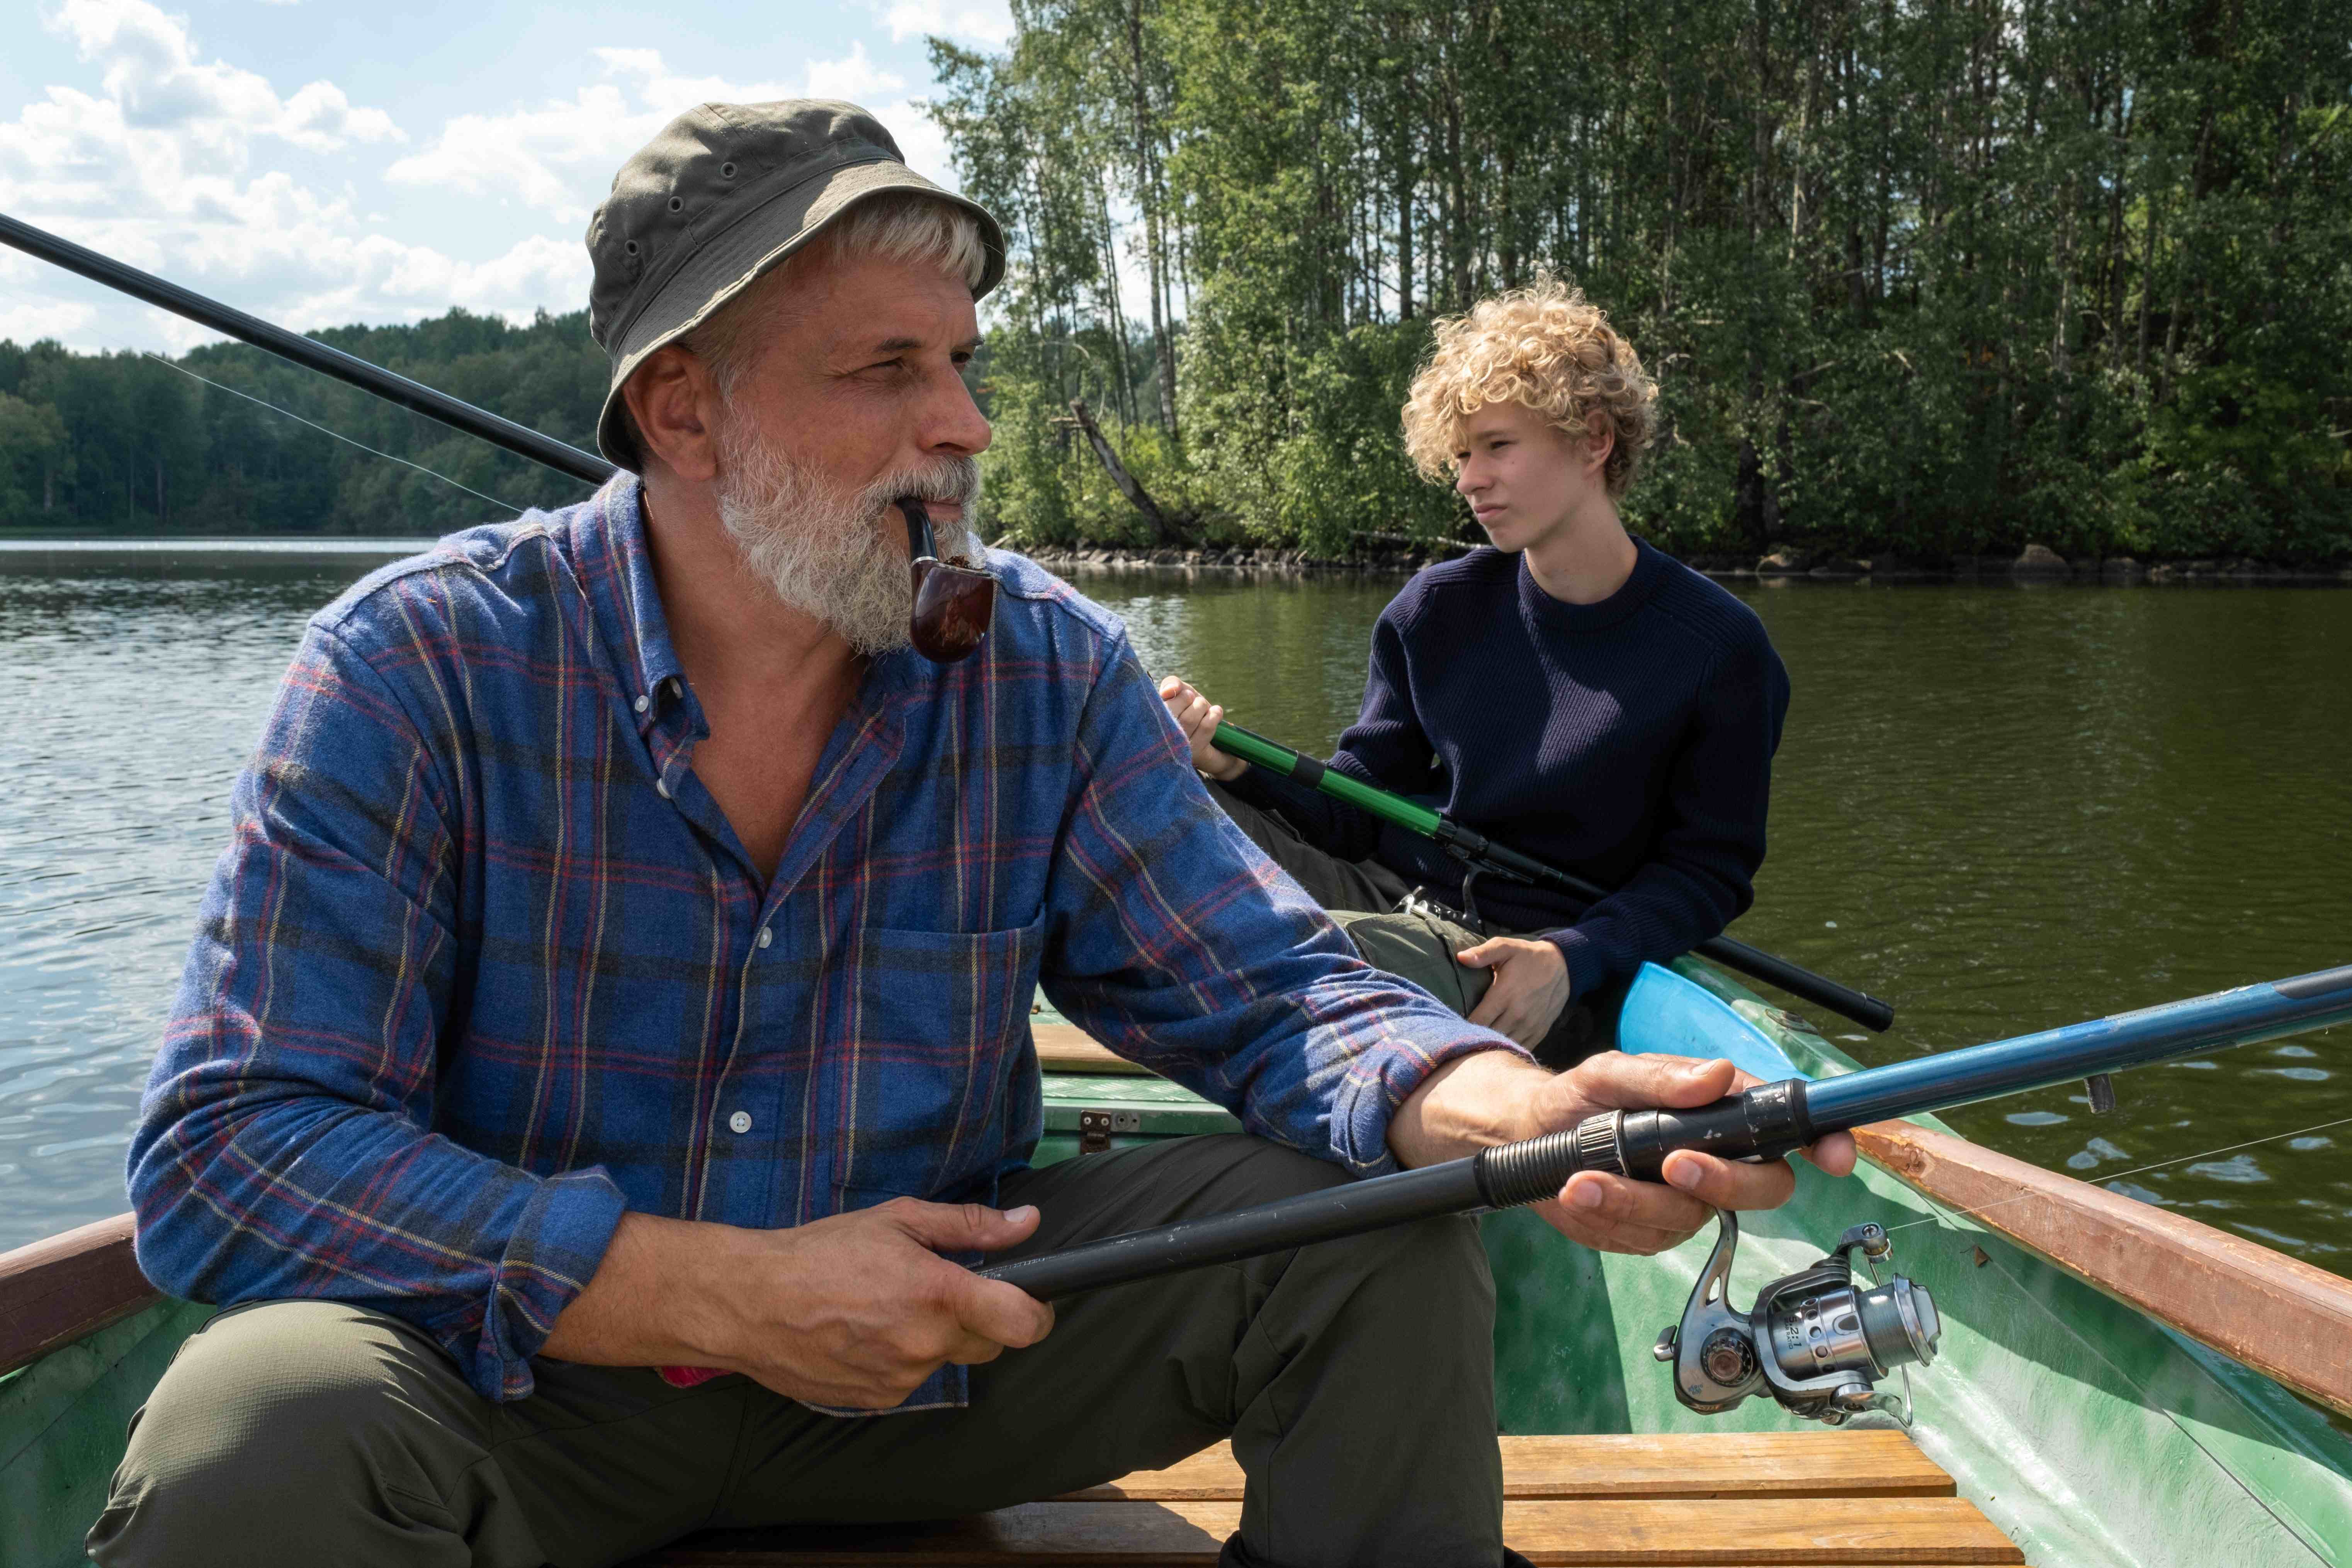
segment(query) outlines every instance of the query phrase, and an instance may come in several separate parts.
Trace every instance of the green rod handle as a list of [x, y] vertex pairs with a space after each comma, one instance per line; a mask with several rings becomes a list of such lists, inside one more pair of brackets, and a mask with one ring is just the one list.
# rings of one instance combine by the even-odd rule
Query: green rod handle
[[[1449, 847], [1474, 861], [1537, 885], [1549, 885], [1590, 904], [1610, 896], [1606, 889], [1489, 840], [1428, 808], [1328, 768], [1320, 762], [1229, 722], [1220, 722], [1211, 742], [1217, 749], [1307, 785], [1401, 827]], [[1895, 1014], [1890, 1005], [1745, 943], [1721, 935], [1698, 943], [1695, 952], [1881, 1033], [1891, 1026]]]

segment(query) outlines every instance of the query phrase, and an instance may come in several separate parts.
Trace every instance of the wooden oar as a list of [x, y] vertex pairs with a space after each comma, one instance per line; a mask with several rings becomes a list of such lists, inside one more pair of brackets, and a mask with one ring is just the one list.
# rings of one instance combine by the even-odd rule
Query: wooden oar
[[[1555, 889], [1588, 906], [1610, 896], [1609, 889], [1490, 840], [1439, 813], [1326, 767], [1322, 763], [1229, 722], [1219, 722], [1212, 742], [1219, 750], [1308, 786], [1444, 847], [1450, 853], [1470, 864], [1526, 883]], [[1738, 941], [1718, 936], [1701, 942], [1694, 950], [1714, 961], [1877, 1031], [1884, 1032], [1895, 1020], [1892, 1005]]]

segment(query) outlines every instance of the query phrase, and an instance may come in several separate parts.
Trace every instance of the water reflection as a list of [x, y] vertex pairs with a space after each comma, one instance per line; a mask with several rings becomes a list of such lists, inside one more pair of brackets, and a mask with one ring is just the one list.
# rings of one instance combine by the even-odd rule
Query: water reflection
[[390, 552], [383, 544], [356, 553], [241, 554], [0, 548], [0, 655], [10, 678], [0, 683], [0, 1248], [123, 1208], [121, 1153], [189, 939], [195, 900], [226, 837], [228, 787], [249, 750], [307, 616]]

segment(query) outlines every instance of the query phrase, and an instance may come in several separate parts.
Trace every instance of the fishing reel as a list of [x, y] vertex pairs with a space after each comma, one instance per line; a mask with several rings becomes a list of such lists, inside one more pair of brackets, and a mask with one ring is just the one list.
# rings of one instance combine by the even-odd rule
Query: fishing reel
[[[1731, 1307], [1728, 1286], [1738, 1237], [1737, 1217], [1718, 1209], [1719, 1237], [1692, 1291], [1680, 1322], [1664, 1330], [1652, 1353], [1658, 1362], [1672, 1363], [1676, 1398], [1702, 1415], [1722, 1413], [1751, 1396], [1768, 1395], [1794, 1415], [1838, 1426], [1861, 1411], [1883, 1410], [1909, 1425], [1908, 1364], [1931, 1365], [1940, 1334], [1940, 1321], [1928, 1291], [1898, 1276], [1879, 1284], [1876, 1265], [1891, 1258], [1891, 1241], [1883, 1226], [1869, 1223], [1849, 1228], [1828, 1257], [1764, 1287], [1747, 1313]], [[1905, 1395], [1877, 1393], [1874, 1384], [1898, 1368], [1905, 1369]], [[1859, 1251], [1871, 1279], [1867, 1286], [1855, 1278], [1853, 1256]]]

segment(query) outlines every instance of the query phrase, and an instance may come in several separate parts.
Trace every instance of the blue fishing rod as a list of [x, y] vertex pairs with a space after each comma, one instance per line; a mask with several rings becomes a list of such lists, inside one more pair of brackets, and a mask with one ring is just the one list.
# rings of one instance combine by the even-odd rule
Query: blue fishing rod
[[[979, 1270], [1045, 1301], [1438, 1216], [1512, 1208], [1552, 1197], [1580, 1171], [1658, 1181], [1666, 1155], [1684, 1149], [1737, 1160], [1778, 1159], [1830, 1133], [2080, 1080], [2090, 1081], [2095, 1101], [2108, 1099], [2105, 1075], [2158, 1061], [2263, 1041], [2352, 1020], [2352, 963], [1832, 1078], [1763, 1083], [1703, 1107], [1598, 1112], [1574, 1127], [1433, 1166], [1366, 1180], [1252, 1208], [1146, 1229]], [[1762, 1394], [1799, 1415], [1837, 1425], [1863, 1409], [1906, 1410], [1873, 1386], [1894, 1368], [1931, 1363], [1940, 1326], [1928, 1292], [1898, 1277], [1879, 1284], [1875, 1266], [1892, 1256], [1886, 1233], [1874, 1224], [1853, 1227], [1821, 1261], [1766, 1286], [1748, 1312], [1731, 1308], [1727, 1289], [1738, 1222], [1721, 1211], [1722, 1235], [1681, 1321], [1658, 1342], [1657, 1359], [1674, 1363], [1677, 1397], [1692, 1409], [1712, 1414]], [[1866, 1287], [1852, 1276], [1856, 1253], [1874, 1277]]]

